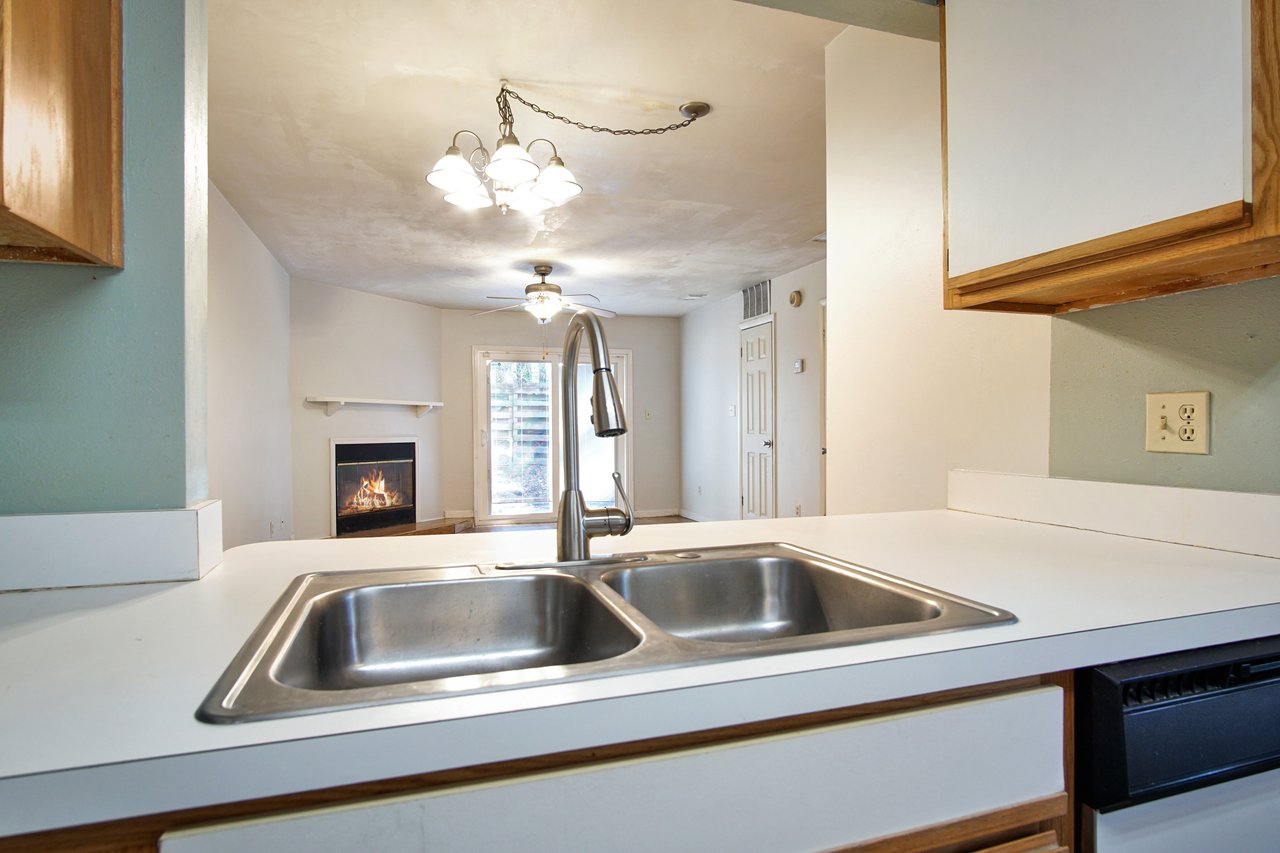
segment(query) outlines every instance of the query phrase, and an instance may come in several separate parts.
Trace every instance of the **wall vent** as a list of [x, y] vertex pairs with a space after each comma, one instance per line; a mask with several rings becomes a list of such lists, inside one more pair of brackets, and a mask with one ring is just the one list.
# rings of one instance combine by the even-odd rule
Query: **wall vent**
[[743, 321], [748, 320], [770, 313], [770, 301], [771, 279], [746, 287], [741, 291], [743, 300]]

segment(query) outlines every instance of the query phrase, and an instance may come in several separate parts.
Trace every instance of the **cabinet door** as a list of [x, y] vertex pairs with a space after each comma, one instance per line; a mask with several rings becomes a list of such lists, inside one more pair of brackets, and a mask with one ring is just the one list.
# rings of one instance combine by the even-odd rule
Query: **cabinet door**
[[834, 848], [1054, 795], [1063, 790], [1063, 698], [1059, 687], [1042, 687], [980, 699], [717, 745], [379, 801], [165, 834], [162, 853], [200, 853], [217, 850], [336, 851], [357, 850], [544, 851], [589, 850], [808, 851]]
[[[1255, 101], [1250, 1], [1244, 0], [946, 0], [944, 24], [944, 67], [948, 305], [963, 308], [982, 300], [953, 298], [1204, 237], [1247, 230], [1253, 221]], [[1270, 26], [1276, 9], [1273, 0], [1255, 0], [1252, 12]], [[1087, 287], [1060, 299], [1022, 298], [1025, 303], [1054, 305], [1091, 295]], [[1186, 270], [1162, 269], [1142, 285], [1188, 278]], [[1224, 259], [1212, 272], [1259, 263]], [[1141, 269], [1116, 270], [1132, 287]], [[1007, 287], [999, 299], [1027, 290]]]
[[121, 0], [0, 0], [0, 260], [95, 264], [116, 267], [123, 265], [122, 228]]

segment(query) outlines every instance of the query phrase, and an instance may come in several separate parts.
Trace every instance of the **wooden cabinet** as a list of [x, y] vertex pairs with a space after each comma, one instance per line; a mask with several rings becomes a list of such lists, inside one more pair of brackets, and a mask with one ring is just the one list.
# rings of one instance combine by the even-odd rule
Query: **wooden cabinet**
[[0, 0], [0, 259], [10, 260], [122, 266], [121, 8], [119, 0]]
[[945, 307], [1053, 313], [1280, 274], [1280, 0], [1074, 0], [946, 0], [943, 12], [943, 112], [946, 200]]

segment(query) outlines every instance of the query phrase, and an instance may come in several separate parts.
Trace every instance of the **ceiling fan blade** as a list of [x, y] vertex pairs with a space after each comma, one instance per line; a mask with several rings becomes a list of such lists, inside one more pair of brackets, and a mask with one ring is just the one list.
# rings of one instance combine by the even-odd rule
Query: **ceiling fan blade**
[[514, 301], [525, 301], [526, 297], [487, 296], [486, 298], [491, 300]]
[[523, 300], [518, 304], [508, 305], [502, 307], [479, 312], [473, 313], [469, 316], [476, 317], [499, 312], [509, 310], [513, 308], [523, 308]]
[[574, 293], [572, 294], [563, 294], [563, 297], [570, 300], [575, 299], [586, 298], [598, 303], [600, 301], [599, 298], [592, 294], [588, 293]]
[[609, 309], [598, 306], [588, 306], [575, 303], [567, 302], [564, 307], [574, 311], [587, 310], [604, 318], [608, 319], [616, 317], [617, 313]]

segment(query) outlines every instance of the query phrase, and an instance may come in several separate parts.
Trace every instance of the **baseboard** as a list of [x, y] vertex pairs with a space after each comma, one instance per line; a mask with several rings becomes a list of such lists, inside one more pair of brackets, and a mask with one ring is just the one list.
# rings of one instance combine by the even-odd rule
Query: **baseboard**
[[0, 551], [0, 591], [198, 580], [222, 561], [222, 525], [221, 500], [209, 500], [188, 508], [168, 510], [0, 516], [0, 540], [6, 543]]
[[685, 509], [681, 509], [676, 514], [697, 522], [710, 522], [724, 520], [704, 516]]
[[658, 509], [656, 510], [635, 510], [634, 515], [638, 518], [647, 518], [658, 517], [677, 516], [684, 515], [679, 509]]
[[473, 518], [475, 514], [472, 509], [462, 509], [460, 510], [445, 510], [444, 513], [443, 518]]

